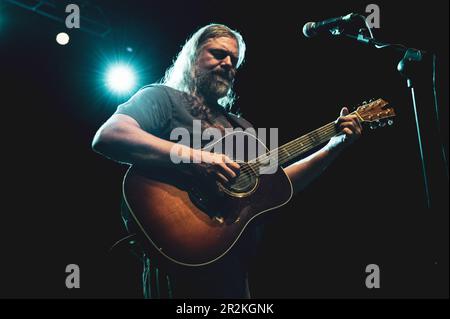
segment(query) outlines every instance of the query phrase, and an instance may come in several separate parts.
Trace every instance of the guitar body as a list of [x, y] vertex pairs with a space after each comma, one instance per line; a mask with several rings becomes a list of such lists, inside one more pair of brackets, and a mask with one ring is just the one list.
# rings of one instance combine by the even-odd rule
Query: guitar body
[[[160, 262], [174, 263], [181, 266], [205, 266], [218, 260], [229, 252], [235, 245], [249, 223], [258, 215], [286, 204], [292, 196], [292, 186], [290, 180], [280, 167], [272, 174], [264, 174], [247, 179], [242, 172], [251, 172], [245, 161], [240, 163], [242, 178], [235, 188], [229, 188], [219, 185], [220, 193], [211, 193], [211, 189], [205, 189], [195, 181], [169, 169], [157, 168], [143, 171], [133, 165], [126, 173], [123, 184], [123, 193], [125, 201], [143, 240], [151, 256]], [[245, 137], [246, 143], [255, 142], [266, 150], [265, 146], [253, 136], [240, 131], [229, 134], [223, 138], [238, 138]], [[235, 159], [234, 155], [225, 153], [231, 158]]]

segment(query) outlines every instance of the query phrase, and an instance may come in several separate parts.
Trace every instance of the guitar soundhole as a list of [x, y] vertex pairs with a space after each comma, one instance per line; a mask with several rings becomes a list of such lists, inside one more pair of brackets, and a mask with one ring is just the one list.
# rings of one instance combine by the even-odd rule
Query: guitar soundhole
[[244, 163], [239, 163], [241, 166], [241, 171], [239, 176], [231, 182], [223, 186], [225, 192], [229, 193], [235, 196], [245, 196], [249, 194], [256, 188], [258, 180], [257, 177], [252, 169], [248, 164]]

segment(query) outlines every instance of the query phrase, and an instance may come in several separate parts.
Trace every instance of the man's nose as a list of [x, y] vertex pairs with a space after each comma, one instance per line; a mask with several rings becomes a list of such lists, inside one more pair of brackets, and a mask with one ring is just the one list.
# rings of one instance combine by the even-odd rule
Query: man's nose
[[230, 67], [234, 66], [232, 64], [231, 58], [228, 54], [223, 60], [222, 58], [222, 64], [226, 65]]

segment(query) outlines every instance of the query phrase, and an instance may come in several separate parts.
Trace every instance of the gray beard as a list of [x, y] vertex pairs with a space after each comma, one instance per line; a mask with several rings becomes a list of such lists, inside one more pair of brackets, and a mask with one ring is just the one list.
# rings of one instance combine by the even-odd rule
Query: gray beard
[[229, 91], [232, 87], [232, 81], [227, 80], [213, 72], [209, 71], [211, 72], [206, 72], [201, 74], [197, 74], [197, 79], [196, 84], [197, 92], [208, 101], [218, 102], [217, 100], [227, 95]]

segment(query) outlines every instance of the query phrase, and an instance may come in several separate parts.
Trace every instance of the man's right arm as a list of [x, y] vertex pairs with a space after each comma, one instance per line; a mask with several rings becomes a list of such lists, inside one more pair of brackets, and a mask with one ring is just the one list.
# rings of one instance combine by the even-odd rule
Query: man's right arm
[[[175, 143], [160, 138], [143, 130], [135, 119], [127, 115], [121, 114], [114, 114], [101, 126], [95, 135], [92, 143], [92, 147], [94, 151], [116, 161], [124, 163], [141, 165], [162, 166], [166, 167], [171, 165], [170, 152]], [[178, 145], [186, 149], [182, 154], [191, 154], [193, 150], [185, 146]]]
[[[92, 143], [92, 147], [94, 151], [118, 162], [133, 164], [145, 167], [157, 166], [164, 167], [172, 167], [188, 173], [192, 173], [193, 169], [203, 175], [207, 175], [226, 182], [231, 178], [235, 177], [239, 170], [239, 165], [228, 158], [224, 155], [214, 154], [193, 149], [183, 145], [162, 139], [143, 130], [137, 122], [132, 117], [122, 114], [114, 114], [102, 125], [95, 135]], [[171, 151], [177, 146], [177, 154], [181, 157], [181, 161], [187, 163], [193, 163], [194, 158], [201, 159], [201, 163], [194, 163], [194, 165], [175, 164], [171, 159]]]

